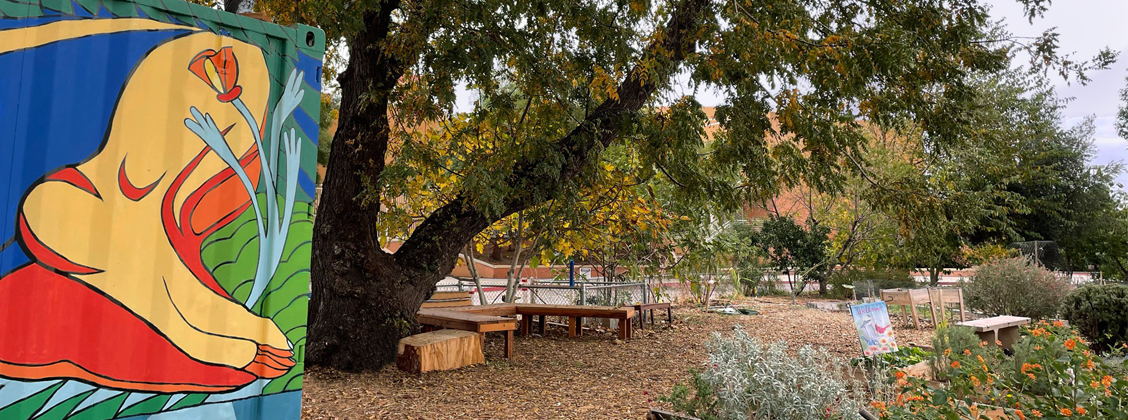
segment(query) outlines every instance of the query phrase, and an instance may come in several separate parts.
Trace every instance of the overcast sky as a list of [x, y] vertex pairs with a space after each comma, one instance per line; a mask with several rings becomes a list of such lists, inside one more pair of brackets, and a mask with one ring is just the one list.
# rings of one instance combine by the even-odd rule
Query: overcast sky
[[[992, 15], [1004, 20], [1013, 34], [1035, 36], [1052, 27], [1057, 27], [1062, 51], [1075, 51], [1078, 58], [1091, 57], [1105, 46], [1121, 53], [1120, 59], [1109, 70], [1094, 72], [1089, 75], [1092, 81], [1083, 86], [1076, 83], [1068, 85], [1059, 78], [1051, 79], [1057, 83], [1059, 96], [1075, 98], [1064, 111], [1066, 123], [1071, 125], [1090, 115], [1095, 117], [1096, 129], [1094, 142], [1098, 153], [1092, 162], [1098, 164], [1128, 160], [1128, 140], [1117, 137], [1114, 124], [1117, 111], [1122, 103], [1119, 98], [1119, 91], [1125, 87], [1125, 78], [1128, 74], [1128, 33], [1125, 29], [1128, 18], [1128, 0], [1057, 0], [1042, 19], [1035, 19], [1032, 25], [1022, 16], [1022, 8], [1016, 0], [986, 0], [993, 5]], [[1128, 175], [1120, 175], [1120, 182], [1128, 186]]]

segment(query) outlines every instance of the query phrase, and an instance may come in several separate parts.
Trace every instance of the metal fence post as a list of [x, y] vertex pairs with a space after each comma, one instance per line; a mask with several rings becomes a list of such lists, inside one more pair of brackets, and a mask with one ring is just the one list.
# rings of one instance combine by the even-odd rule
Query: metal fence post
[[585, 306], [586, 304], [586, 284], [582, 283], [581, 282], [580, 289], [580, 306]]

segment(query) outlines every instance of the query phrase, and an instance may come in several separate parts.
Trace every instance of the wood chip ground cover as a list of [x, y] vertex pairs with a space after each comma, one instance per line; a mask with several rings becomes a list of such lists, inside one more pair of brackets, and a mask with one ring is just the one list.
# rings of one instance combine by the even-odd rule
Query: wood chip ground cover
[[[665, 326], [665, 313], [658, 317], [660, 325], [643, 331], [635, 330], [634, 338], [623, 343], [614, 339], [614, 332], [586, 332], [583, 337], [568, 339], [564, 329], [551, 326], [545, 336], [517, 337], [516, 356], [511, 362], [503, 358], [501, 336], [487, 338], [487, 364], [450, 371], [418, 375], [401, 372], [392, 365], [376, 373], [353, 374], [314, 368], [307, 370], [303, 395], [303, 420], [344, 419], [643, 419], [649, 407], [662, 407], [656, 396], [668, 394], [674, 385], [687, 380], [689, 370], [704, 363], [704, 343], [712, 331], [728, 332], [739, 323], [752, 335], [771, 342], [783, 340], [795, 347], [807, 344], [823, 347], [845, 359], [857, 356], [860, 349], [847, 312], [826, 312], [793, 305], [785, 298], [759, 298], [744, 302], [747, 306], [760, 311], [762, 315], [734, 316], [705, 313], [687, 306], [675, 307], [675, 324]], [[913, 330], [894, 320], [898, 342], [927, 344], [932, 330]]]

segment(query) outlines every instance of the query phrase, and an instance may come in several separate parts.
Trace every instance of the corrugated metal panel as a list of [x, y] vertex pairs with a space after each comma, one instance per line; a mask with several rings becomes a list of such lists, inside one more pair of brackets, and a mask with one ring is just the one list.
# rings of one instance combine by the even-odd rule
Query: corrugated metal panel
[[288, 28], [173, 0], [0, 0], [0, 419], [299, 419], [305, 342], [319, 100], [324, 33], [308, 26]]

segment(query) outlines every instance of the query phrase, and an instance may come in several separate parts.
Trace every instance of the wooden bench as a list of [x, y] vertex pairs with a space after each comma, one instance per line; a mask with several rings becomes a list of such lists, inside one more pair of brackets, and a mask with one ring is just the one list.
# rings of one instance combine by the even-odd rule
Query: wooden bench
[[516, 304], [517, 314], [522, 315], [522, 319], [528, 321], [522, 323], [522, 333], [527, 334], [531, 331], [532, 316], [540, 316], [540, 326], [542, 334], [544, 332], [544, 316], [560, 316], [569, 318], [569, 337], [574, 337], [582, 334], [582, 320], [589, 317], [615, 319], [619, 321], [618, 335], [621, 340], [631, 339], [631, 322], [636, 313], [633, 307], [589, 306], [561, 305], [531, 304]]
[[640, 328], [644, 329], [646, 324], [647, 316], [647, 311], [649, 311], [649, 319], [652, 326], [654, 323], [654, 310], [666, 309], [668, 320], [668, 324], [672, 325], [672, 310], [669, 302], [656, 302], [654, 303], [643, 303], [634, 305], [634, 309], [639, 315], [640, 319], [638, 323]]
[[981, 341], [985, 341], [990, 345], [996, 345], [997, 342], [1001, 343], [1002, 348], [1010, 350], [1019, 337], [1019, 327], [1030, 323], [1030, 318], [1011, 316], [999, 316], [994, 317], [963, 322], [956, 324], [957, 325], [973, 328]]

